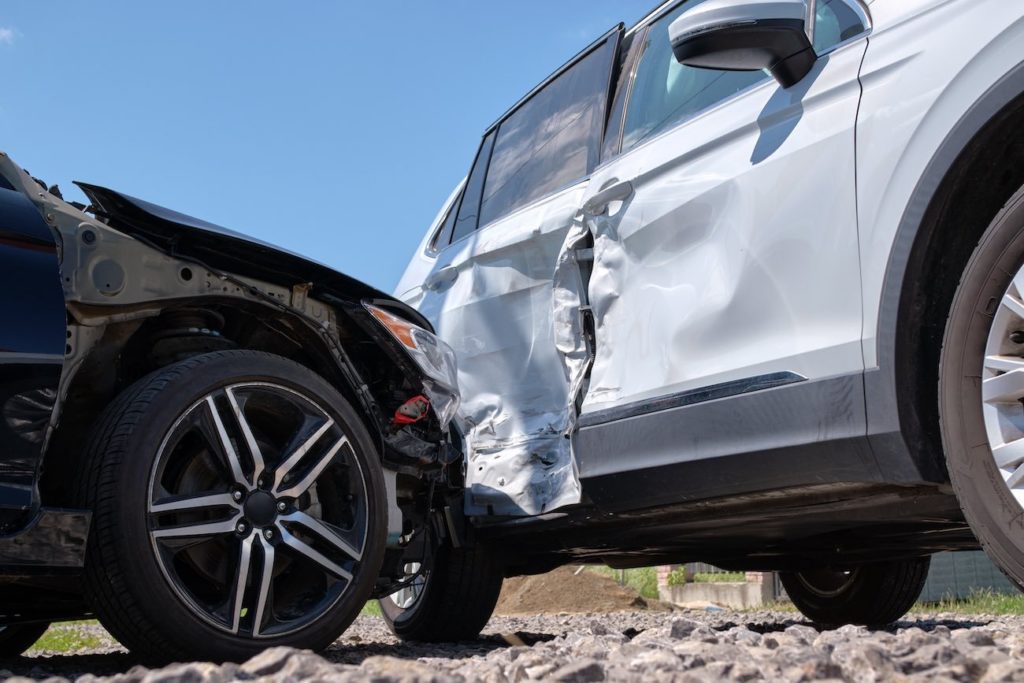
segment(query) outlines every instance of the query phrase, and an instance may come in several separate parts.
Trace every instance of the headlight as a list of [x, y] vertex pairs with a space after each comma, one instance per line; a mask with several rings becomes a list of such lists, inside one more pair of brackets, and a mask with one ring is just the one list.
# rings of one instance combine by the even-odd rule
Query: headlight
[[453, 418], [460, 403], [460, 396], [458, 390], [456, 356], [450, 346], [430, 332], [379, 307], [363, 303], [366, 309], [391, 335], [405, 350], [413, 361], [425, 373], [424, 392], [430, 400], [431, 406], [444, 429]]

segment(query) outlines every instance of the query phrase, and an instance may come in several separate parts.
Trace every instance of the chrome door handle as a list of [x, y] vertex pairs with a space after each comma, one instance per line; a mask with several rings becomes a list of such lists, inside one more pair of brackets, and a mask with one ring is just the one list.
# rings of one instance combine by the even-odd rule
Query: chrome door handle
[[436, 291], [452, 284], [458, 279], [460, 270], [454, 266], [447, 266], [441, 268], [429, 276], [424, 283], [424, 288], [430, 291]]
[[584, 213], [591, 216], [598, 216], [605, 213], [609, 204], [616, 201], [624, 201], [630, 197], [633, 193], [633, 184], [629, 181], [616, 182], [603, 190], [602, 190], [586, 201], [583, 207]]

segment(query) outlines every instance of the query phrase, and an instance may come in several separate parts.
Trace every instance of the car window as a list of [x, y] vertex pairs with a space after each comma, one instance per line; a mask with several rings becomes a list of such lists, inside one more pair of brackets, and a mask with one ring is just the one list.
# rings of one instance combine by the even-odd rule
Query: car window
[[867, 27], [862, 14], [854, 9], [850, 4], [851, 0], [818, 0], [816, 6], [814, 35], [813, 46], [817, 54], [823, 54], [837, 45], [866, 31]]
[[762, 71], [746, 72], [702, 69], [679, 64], [674, 57], [668, 34], [669, 25], [682, 13], [703, 0], [683, 4], [654, 22], [647, 33], [627, 106], [623, 130], [622, 151], [628, 150], [644, 139], [661, 132], [735, 94], [771, 77]]
[[576, 62], [531, 96], [500, 123], [480, 207], [480, 225], [485, 225], [531, 202], [586, 176], [598, 162], [610, 75], [618, 34], [613, 36]]
[[430, 243], [430, 249], [437, 250], [450, 242], [452, 229], [459, 209], [462, 193], [460, 193], [452, 202], [445, 217]]
[[472, 169], [468, 177], [459, 208], [452, 235], [451, 241], [455, 241], [473, 232], [477, 228], [481, 193], [484, 186], [495, 138], [495, 132], [493, 131], [484, 138], [479, 150]]

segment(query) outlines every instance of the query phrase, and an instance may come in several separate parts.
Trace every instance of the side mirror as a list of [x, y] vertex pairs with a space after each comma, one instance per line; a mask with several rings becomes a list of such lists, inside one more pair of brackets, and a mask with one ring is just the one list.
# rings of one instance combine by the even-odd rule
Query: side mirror
[[817, 58], [812, 46], [810, 34], [813, 30], [814, 0], [706, 0], [683, 13], [669, 26], [669, 36], [675, 57], [680, 64], [709, 69], [743, 71], [768, 70], [782, 86], [787, 88], [799, 82], [812, 68]]

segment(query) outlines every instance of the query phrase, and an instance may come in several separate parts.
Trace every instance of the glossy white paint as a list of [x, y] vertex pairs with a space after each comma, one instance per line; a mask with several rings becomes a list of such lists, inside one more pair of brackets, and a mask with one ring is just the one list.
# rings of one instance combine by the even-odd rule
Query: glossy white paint
[[[433, 259], [433, 272], [454, 267], [459, 275], [448, 285], [433, 289], [423, 286], [407, 292], [406, 300], [421, 311], [456, 352], [462, 400], [458, 421], [467, 438], [467, 513], [476, 514], [520, 515], [542, 513], [562, 505], [578, 502], [580, 491], [573, 464], [570, 440], [565, 437], [571, 427], [574, 390], [582, 379], [583, 360], [562, 354], [572, 343], [563, 326], [571, 324], [569, 311], [555, 311], [553, 277], [564, 249], [563, 245], [576, 220], [585, 188], [585, 182], [485, 226], [422, 262]], [[578, 310], [578, 301], [562, 292], [559, 296], [565, 306]], [[561, 333], [556, 336], [556, 316], [562, 322]]]
[[858, 123], [858, 186], [861, 250], [863, 263], [864, 355], [867, 368], [877, 367], [879, 306], [886, 272], [896, 233], [912, 195], [933, 156], [959, 120], [988, 89], [1024, 59], [1024, 2], [1001, 0], [877, 0], [870, 5], [875, 27], [861, 73], [863, 94]]
[[[571, 446], [578, 392], [583, 391], [583, 414], [774, 372], [796, 373], [812, 380], [858, 373], [877, 366], [879, 302], [898, 227], [914, 190], [943, 140], [971, 107], [1001, 77], [1024, 60], [1024, 2], [1001, 0], [876, 0], [870, 4], [873, 33], [846, 41], [819, 61], [809, 76], [788, 91], [770, 79], [608, 161], [585, 182], [504, 218], [436, 254], [427, 247], [448, 206], [439, 214], [398, 285], [398, 295], [421, 310], [456, 350], [463, 401], [459, 422], [468, 436], [467, 512], [530, 516], [580, 501], [580, 491]], [[593, 271], [585, 294], [574, 251], [588, 234], [594, 238]], [[593, 309], [596, 357], [589, 358], [579, 309], [585, 298]], [[441, 288], [425, 289], [421, 284], [444, 267], [459, 275]], [[599, 200], [610, 190], [618, 195], [605, 212]], [[582, 379], [589, 363], [592, 372], [585, 388]]]
[[731, 380], [778, 371], [791, 371], [812, 379], [859, 371], [862, 367], [854, 169], [854, 127], [859, 91], [857, 74], [867, 41], [861, 39], [821, 59], [807, 79], [787, 91], [772, 80], [627, 152], [592, 175], [592, 190], [629, 180], [636, 194], [610, 215], [591, 220], [596, 242], [590, 293], [597, 329], [596, 355], [583, 413]]

